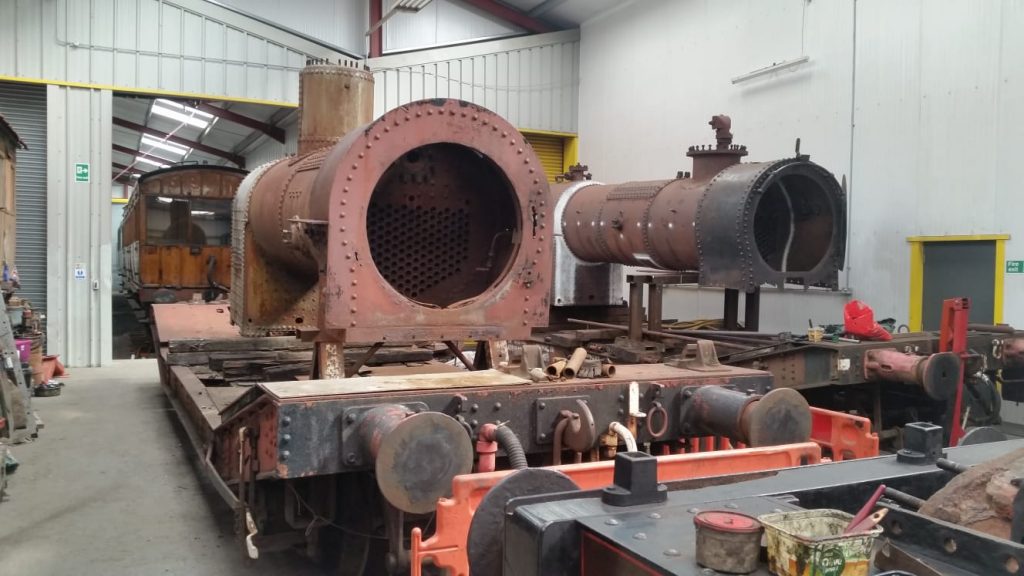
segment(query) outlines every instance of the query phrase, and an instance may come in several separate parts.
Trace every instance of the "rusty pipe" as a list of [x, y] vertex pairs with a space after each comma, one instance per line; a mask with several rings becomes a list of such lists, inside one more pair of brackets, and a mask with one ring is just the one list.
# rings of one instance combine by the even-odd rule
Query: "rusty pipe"
[[680, 427], [685, 436], [723, 436], [754, 447], [804, 442], [810, 438], [811, 428], [811, 414], [809, 405], [800, 393], [788, 388], [775, 389], [763, 396], [745, 393], [715, 385], [688, 387], [683, 392], [683, 402], [680, 412]]
[[922, 387], [930, 398], [938, 400], [947, 400], [955, 394], [960, 372], [961, 359], [958, 354], [950, 352], [941, 352], [926, 356], [905, 353], [894, 348], [871, 349], [864, 353], [864, 374], [867, 381], [886, 381], [911, 383]]
[[720, 139], [716, 148], [692, 146], [687, 154], [694, 159], [693, 176], [609, 185], [596, 183], [570, 189], [560, 198], [555, 210], [556, 234], [562, 234], [572, 255], [585, 262], [603, 262], [681, 271], [700, 271], [699, 284], [752, 290], [764, 283], [834, 283], [834, 273], [842, 266], [845, 255], [845, 195], [833, 175], [804, 156], [767, 162], [741, 164], [739, 159], [747, 154], [745, 147], [731, 145], [731, 134]]
[[561, 378], [568, 361], [564, 358], [558, 358], [548, 365], [545, 370], [548, 377], [553, 378]]
[[468, 434], [458, 421], [440, 412], [418, 412], [403, 405], [381, 405], [366, 411], [357, 424], [359, 437], [368, 460], [373, 462], [378, 487], [385, 498], [398, 509], [411, 513], [425, 513], [433, 510], [438, 498], [450, 495], [452, 479], [457, 475], [470, 473], [473, 463], [473, 447]]
[[562, 376], [568, 379], [576, 378], [575, 377], [587, 356], [587, 350], [581, 347], [577, 347], [573, 352], [572, 355], [568, 358], [562, 371]]

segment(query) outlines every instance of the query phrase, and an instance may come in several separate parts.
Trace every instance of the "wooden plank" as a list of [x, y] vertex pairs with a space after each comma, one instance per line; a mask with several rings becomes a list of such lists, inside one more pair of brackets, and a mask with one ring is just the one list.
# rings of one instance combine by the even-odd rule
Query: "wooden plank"
[[526, 385], [531, 384], [529, 380], [494, 370], [435, 374], [419, 374], [404, 376], [380, 376], [327, 380], [314, 380], [294, 382], [260, 383], [259, 387], [272, 396], [280, 400], [300, 399], [310, 397], [404, 391]]
[[167, 359], [168, 364], [176, 366], [183, 366], [204, 365], [209, 362], [209, 354], [202, 352], [168, 352]]
[[170, 352], [196, 352], [200, 351], [213, 352], [248, 351], [287, 350], [312, 350], [313, 344], [309, 342], [303, 342], [297, 338], [290, 336], [247, 338], [239, 336], [234, 338], [218, 339], [202, 339], [204, 338], [172, 340], [169, 344]]

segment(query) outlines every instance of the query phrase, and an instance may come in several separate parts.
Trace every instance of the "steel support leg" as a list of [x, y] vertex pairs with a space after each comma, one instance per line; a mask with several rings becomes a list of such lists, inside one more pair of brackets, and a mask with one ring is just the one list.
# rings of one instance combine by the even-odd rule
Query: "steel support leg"
[[648, 285], [648, 330], [660, 331], [662, 328], [663, 312], [662, 314], [663, 304], [663, 285], [653, 283]]
[[643, 284], [637, 283], [629, 283], [629, 325], [628, 336], [631, 341], [642, 341], [643, 337]]
[[736, 330], [739, 328], [738, 321], [738, 307], [739, 291], [734, 289], [724, 289], [724, 324], [723, 329], [728, 330]]
[[745, 331], [751, 331], [755, 332], [759, 330], [760, 289], [756, 288], [751, 292], [747, 292], [745, 296], [745, 304], [744, 327]]

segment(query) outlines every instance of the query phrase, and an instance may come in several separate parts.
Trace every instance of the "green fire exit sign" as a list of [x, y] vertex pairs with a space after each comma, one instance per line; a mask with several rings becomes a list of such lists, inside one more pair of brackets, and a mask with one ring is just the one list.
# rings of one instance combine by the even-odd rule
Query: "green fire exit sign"
[[75, 163], [75, 182], [83, 182], [88, 183], [90, 180], [90, 163]]
[[1006, 263], [1006, 274], [1020, 274], [1024, 273], [1024, 260], [1007, 260]]

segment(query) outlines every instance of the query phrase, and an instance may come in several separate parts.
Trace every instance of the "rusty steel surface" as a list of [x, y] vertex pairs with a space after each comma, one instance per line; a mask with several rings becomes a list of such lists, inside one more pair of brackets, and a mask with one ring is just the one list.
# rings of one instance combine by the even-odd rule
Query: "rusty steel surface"
[[373, 116], [373, 96], [374, 84], [373, 75], [368, 70], [339, 65], [318, 64], [305, 66], [300, 72], [300, 126], [298, 152], [300, 156], [331, 145], [350, 131], [369, 121]]
[[451, 482], [454, 477], [471, 471], [473, 463], [473, 448], [465, 429], [454, 418], [438, 412], [418, 413], [402, 405], [385, 405], [376, 407], [362, 415], [359, 425], [359, 432], [374, 466], [377, 484], [387, 501], [400, 510], [411, 513], [425, 513], [434, 509], [438, 498], [451, 495]]
[[791, 389], [784, 388], [773, 390], [762, 396], [721, 387], [703, 386], [684, 390], [680, 418], [681, 429], [686, 436], [714, 435], [726, 437], [754, 447], [804, 442], [811, 438], [812, 418], [809, 405], [801, 394]]
[[571, 253], [585, 262], [609, 262], [671, 270], [698, 270], [700, 285], [752, 290], [764, 283], [780, 285], [787, 282], [835, 286], [836, 273], [843, 264], [845, 252], [845, 194], [831, 173], [803, 156], [769, 162], [739, 163], [747, 148], [731, 144], [728, 117], [717, 116], [711, 121], [719, 136], [716, 147], [691, 147], [687, 155], [694, 158], [693, 176], [682, 174], [675, 179], [608, 185], [593, 183], [565, 195], [556, 215]]
[[518, 131], [495, 113], [463, 101], [437, 99], [407, 104], [350, 133], [335, 146], [276, 163], [250, 178], [244, 246], [235, 250], [245, 259], [244, 308], [235, 311], [244, 334], [307, 329], [325, 338], [354, 342], [526, 338], [533, 326], [546, 324], [551, 276], [551, 210], [548, 186], [536, 154]]
[[[623, 420], [631, 387], [635, 386], [639, 411], [650, 412], [656, 403], [676, 410], [683, 403], [682, 392], [688, 388], [731, 386], [759, 394], [767, 391], [771, 380], [764, 372], [734, 369], [711, 373], [653, 365], [641, 367], [624, 366], [614, 377], [549, 383], [511, 383], [490, 386], [490, 381], [499, 383], [509, 375], [483, 372], [484, 378], [474, 382], [475, 386], [451, 388], [403, 385], [401, 390], [390, 389], [356, 391], [364, 378], [338, 380], [352, 386], [348, 393], [325, 394], [313, 389], [310, 394], [283, 398], [266, 392], [267, 387], [279, 391], [291, 386], [301, 391], [303, 382], [265, 384], [256, 386], [222, 412], [222, 425], [216, 434], [226, 442], [221, 449], [229, 450], [241, 428], [257, 429], [268, 424], [253, 418], [269, 408], [280, 430], [287, 428], [287, 444], [278, 450], [276, 462], [264, 461], [260, 473], [268, 477], [291, 478], [368, 470], [372, 464], [358, 433], [361, 414], [378, 405], [400, 405], [424, 412], [438, 412], [458, 420], [467, 438], [475, 437], [484, 424], [501, 422], [518, 436], [526, 455], [551, 455], [556, 429], [563, 410], [578, 412], [580, 401], [585, 402], [597, 430], [606, 430], [611, 422]], [[654, 437], [642, 426], [636, 430], [637, 442], [673, 443], [683, 436], [708, 435], [701, 432], [684, 433], [679, 417], [672, 415]], [[441, 374], [431, 376], [442, 382], [455, 382], [454, 377], [471, 378], [478, 373], [464, 371], [461, 375]], [[409, 377], [427, 383], [430, 377]], [[215, 460], [231, 456], [217, 452]], [[236, 473], [227, 468], [228, 479]]]
[[879, 380], [912, 383], [921, 386], [931, 399], [947, 400], [955, 394], [960, 371], [960, 359], [958, 355], [947, 352], [941, 352], [926, 356], [905, 353], [893, 348], [883, 348], [865, 351], [864, 374], [866, 380], [871, 381]]
[[232, 339], [240, 337], [238, 328], [231, 324], [228, 304], [223, 302], [197, 304], [187, 303], [157, 304], [153, 305], [153, 315], [156, 333], [161, 344], [176, 340], [203, 339]]

